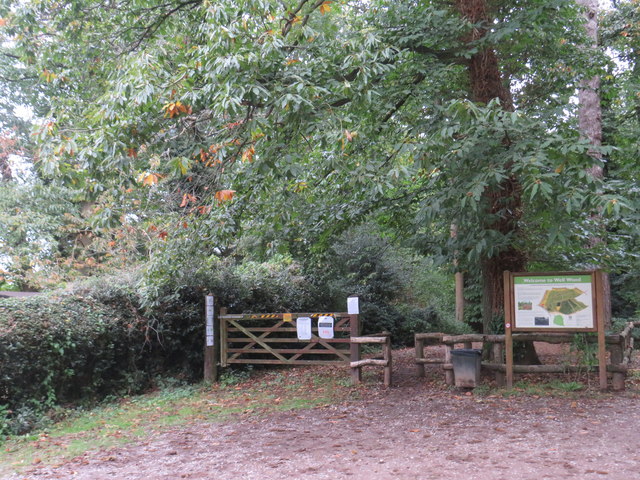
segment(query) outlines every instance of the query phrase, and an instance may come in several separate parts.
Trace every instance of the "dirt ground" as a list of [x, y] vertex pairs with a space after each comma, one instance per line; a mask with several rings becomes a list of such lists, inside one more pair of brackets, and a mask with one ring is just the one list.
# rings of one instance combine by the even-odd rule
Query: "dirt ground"
[[339, 405], [274, 414], [263, 417], [245, 417], [231, 422], [182, 427], [151, 435], [144, 442], [105, 451], [93, 451], [57, 466], [40, 465], [25, 473], [8, 477], [4, 480], [84, 479], [88, 480], [189, 479], [243, 480], [319, 479], [386, 480], [396, 479], [503, 480], [579, 479], [640, 480], [640, 394], [636, 387], [622, 393], [561, 396], [517, 395], [513, 396], [489, 395], [481, 396], [468, 392], [443, 388], [443, 374], [431, 366], [426, 379], [416, 378], [411, 353], [408, 349], [394, 357], [394, 385], [391, 389], [373, 388], [367, 398]]

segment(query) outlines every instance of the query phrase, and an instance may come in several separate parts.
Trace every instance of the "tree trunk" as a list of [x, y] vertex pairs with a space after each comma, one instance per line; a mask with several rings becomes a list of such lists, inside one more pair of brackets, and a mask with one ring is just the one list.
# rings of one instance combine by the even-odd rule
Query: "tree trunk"
[[[596, 148], [591, 151], [591, 155], [595, 158], [600, 159], [601, 155], [597, 149], [602, 143], [602, 115], [599, 91], [600, 83], [600, 78], [596, 76], [588, 80], [583, 81], [578, 92], [579, 106], [578, 116], [580, 133]], [[577, 3], [587, 8], [585, 28], [591, 43], [587, 48], [596, 48], [598, 40], [598, 0], [577, 0]], [[601, 166], [595, 165], [588, 170], [594, 177], [603, 178], [603, 170]]]
[[10, 166], [8, 162], [8, 159], [0, 157], [0, 179], [3, 181], [8, 181], [12, 180], [12, 171]]
[[[455, 320], [460, 323], [464, 323], [464, 277], [463, 272], [459, 270], [459, 263], [458, 258], [459, 252], [455, 250], [453, 264], [455, 272]], [[452, 224], [450, 231], [451, 238], [457, 238], [457, 224]]]
[[[581, 135], [588, 140], [593, 147], [589, 154], [596, 160], [601, 160], [601, 154], [598, 148], [602, 145], [602, 117], [600, 93], [600, 78], [596, 76], [588, 80], [583, 81], [578, 91], [579, 107], [578, 114], [579, 128]], [[577, 3], [586, 8], [585, 17], [585, 27], [587, 35], [591, 42], [586, 48], [597, 48], [598, 42], [598, 18], [599, 4], [598, 0], [577, 0]], [[611, 325], [611, 290], [608, 276], [604, 276], [604, 299], [605, 325], [608, 329]], [[601, 165], [595, 163], [587, 171], [594, 177], [598, 179], [604, 178], [604, 171]], [[595, 234], [590, 238], [589, 245], [592, 248], [603, 241], [599, 234]], [[601, 215], [595, 214], [596, 221]], [[595, 265], [591, 267], [595, 269], [599, 267]], [[602, 228], [600, 220], [598, 224]]]
[[[483, 259], [481, 267], [483, 286], [483, 303], [482, 308], [484, 333], [491, 333], [493, 320], [503, 316], [503, 274], [504, 270], [517, 271], [523, 270], [526, 264], [526, 254], [511, 247], [492, 257]], [[473, 101], [486, 104], [495, 99], [499, 99], [503, 109], [510, 111], [514, 109], [512, 96], [499, 68], [498, 59], [493, 49], [487, 48], [473, 55], [469, 61], [468, 68], [471, 94]], [[504, 180], [497, 188], [485, 191], [484, 196], [489, 205], [488, 215], [494, 214], [500, 211], [509, 212], [509, 216], [504, 216], [487, 227], [503, 234], [514, 234], [518, 229], [518, 221], [522, 213], [521, 202], [521, 187], [515, 175]], [[456, 0], [456, 6], [461, 15], [476, 26], [481, 22], [490, 25], [491, 19], [487, 0]], [[475, 41], [486, 35], [486, 29], [475, 26], [465, 39], [469, 42]]]
[[15, 139], [2, 135], [0, 135], [0, 181], [9, 181], [13, 179], [12, 169], [9, 162], [9, 158], [12, 153], [15, 153], [15, 147], [16, 143]]

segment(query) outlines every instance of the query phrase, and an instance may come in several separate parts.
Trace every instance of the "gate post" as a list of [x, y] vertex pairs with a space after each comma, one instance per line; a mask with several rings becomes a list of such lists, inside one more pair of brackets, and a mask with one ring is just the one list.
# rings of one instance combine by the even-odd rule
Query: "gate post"
[[[348, 312], [350, 320], [350, 337], [358, 337], [360, 334], [359, 309], [359, 301], [358, 297], [349, 297], [347, 301]], [[358, 362], [361, 358], [361, 345], [358, 343], [350, 343], [350, 362]], [[361, 368], [351, 368], [351, 375], [352, 383], [356, 384], [361, 382]]]
[[[355, 337], [359, 336], [360, 331], [359, 324], [359, 314], [353, 314], [349, 315], [350, 319], [350, 336]], [[350, 358], [351, 362], [358, 362], [361, 358], [361, 345], [358, 343], [350, 343]], [[352, 368], [351, 373], [352, 383], [356, 384], [361, 382], [361, 368]]]

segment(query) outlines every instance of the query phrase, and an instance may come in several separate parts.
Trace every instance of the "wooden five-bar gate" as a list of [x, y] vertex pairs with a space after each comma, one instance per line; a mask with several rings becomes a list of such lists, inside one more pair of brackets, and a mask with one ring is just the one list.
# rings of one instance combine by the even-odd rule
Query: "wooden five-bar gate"
[[[222, 311], [219, 316], [220, 332], [220, 362], [223, 367], [233, 364], [263, 364], [300, 365], [345, 363], [349, 364], [354, 349], [358, 349], [359, 345], [352, 344], [349, 338], [359, 336], [359, 324], [358, 315], [343, 313], [278, 313], [256, 314], [227, 314]], [[318, 319], [324, 316], [333, 318], [333, 338], [320, 338], [317, 325]], [[302, 317], [312, 318], [311, 339], [298, 339], [296, 321]]]

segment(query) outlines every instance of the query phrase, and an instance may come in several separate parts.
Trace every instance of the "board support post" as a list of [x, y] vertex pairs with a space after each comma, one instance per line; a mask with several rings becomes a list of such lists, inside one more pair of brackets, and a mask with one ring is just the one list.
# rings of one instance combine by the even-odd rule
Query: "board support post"
[[505, 349], [506, 375], [506, 387], [509, 389], [513, 388], [513, 342], [512, 331], [514, 319], [513, 302], [513, 284], [511, 274], [509, 271], [505, 271], [503, 275], [504, 283], [504, 307], [505, 329]]
[[605, 336], [605, 315], [604, 300], [603, 277], [604, 273], [600, 270], [594, 272], [596, 307], [595, 309], [598, 339], [598, 354], [599, 376], [599, 382], [600, 390], [605, 391], [608, 389], [607, 374], [607, 370], [606, 361], [607, 363]]

